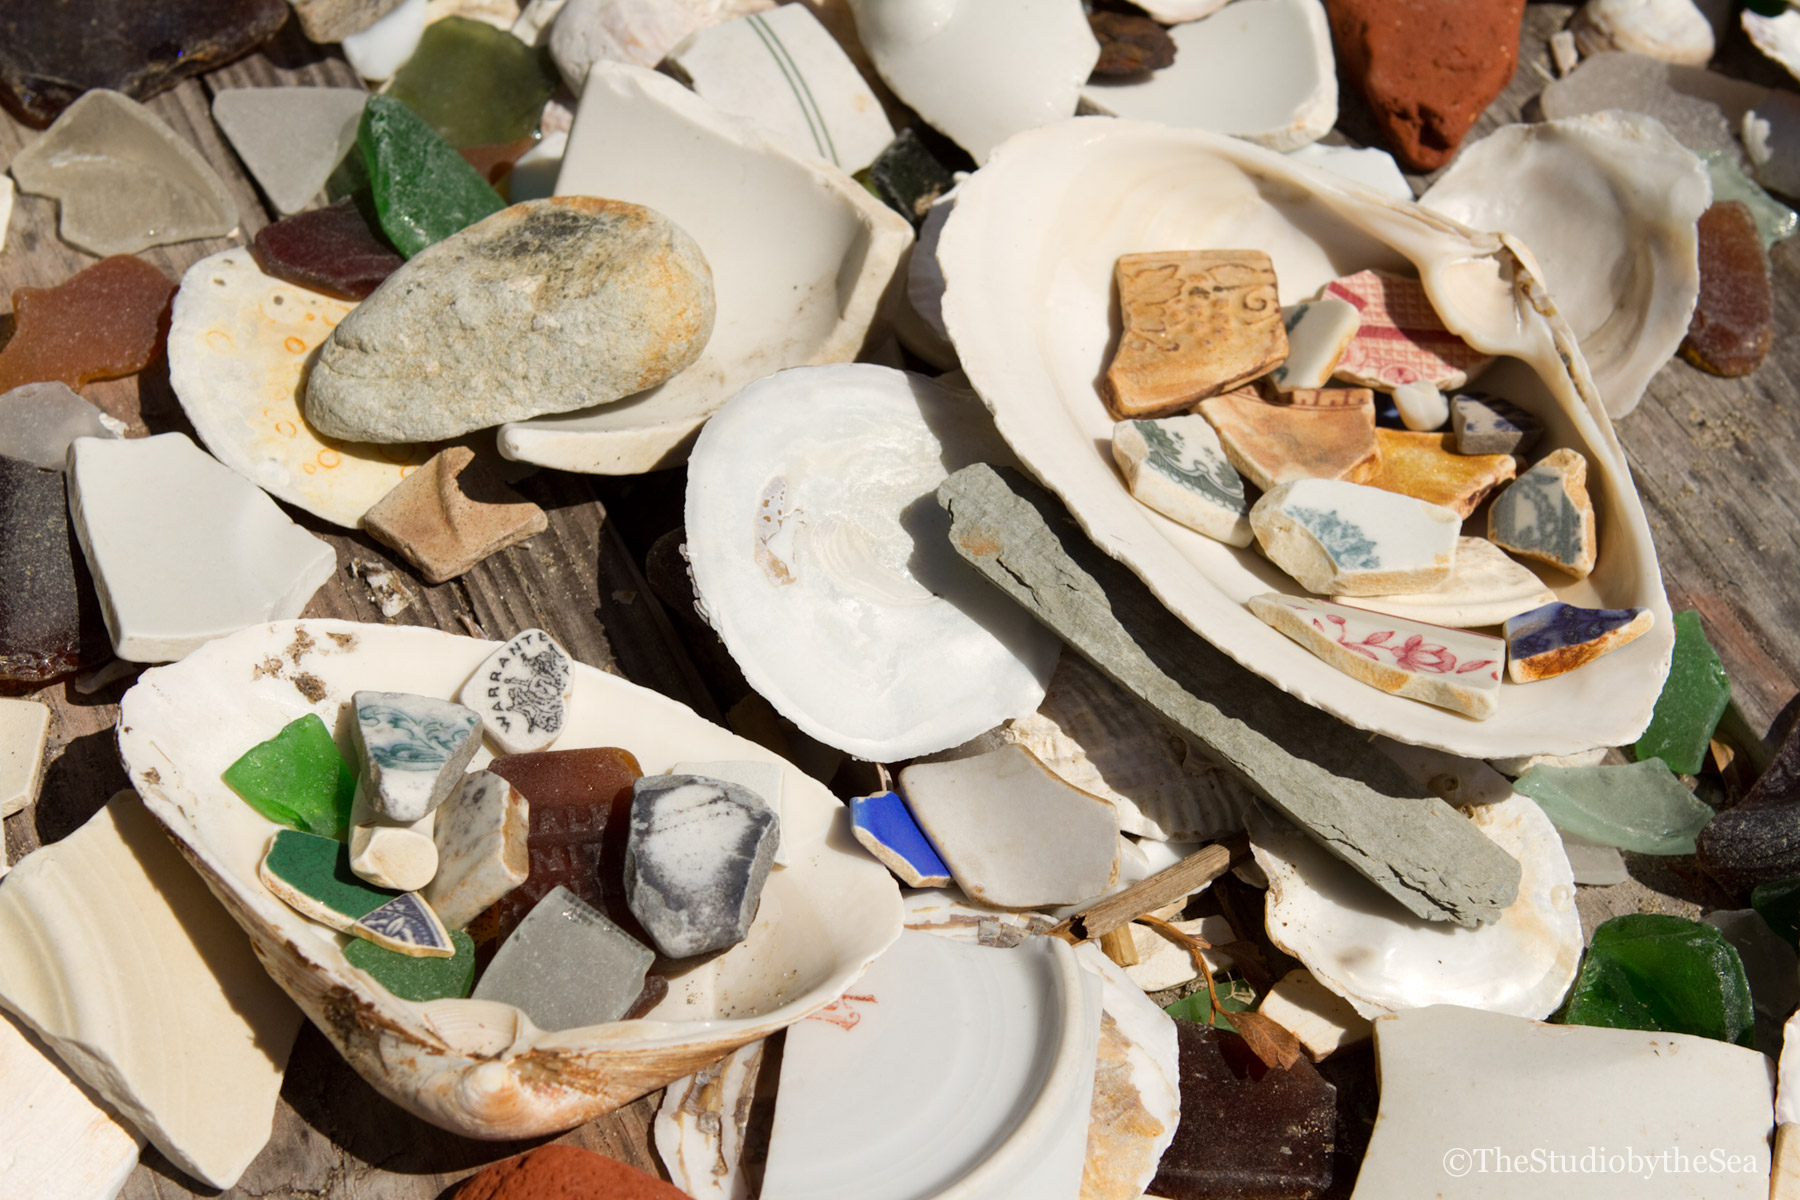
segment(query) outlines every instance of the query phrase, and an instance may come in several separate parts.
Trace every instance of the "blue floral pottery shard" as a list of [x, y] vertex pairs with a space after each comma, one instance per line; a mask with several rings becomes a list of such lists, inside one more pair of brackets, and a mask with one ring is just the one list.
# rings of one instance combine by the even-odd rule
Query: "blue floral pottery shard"
[[1112, 454], [1134, 498], [1180, 524], [1233, 546], [1248, 546], [1253, 538], [1243, 480], [1228, 461], [1216, 432], [1204, 417], [1192, 414], [1159, 419], [1121, 421], [1113, 427]]
[[1519, 684], [1551, 678], [1573, 670], [1638, 638], [1650, 628], [1655, 618], [1649, 609], [1588, 609], [1556, 601], [1505, 621], [1502, 629], [1508, 645], [1510, 679]]
[[428, 904], [416, 893], [408, 892], [397, 896], [357, 921], [347, 932], [390, 950], [416, 957], [452, 957], [455, 953], [455, 945], [449, 933]]
[[1523, 454], [1528, 452], [1542, 435], [1543, 426], [1535, 417], [1510, 402], [1479, 392], [1466, 392], [1452, 399], [1450, 415], [1458, 453], [1467, 455], [1486, 454]]
[[1586, 485], [1587, 461], [1578, 451], [1561, 449], [1551, 453], [1529, 469], [1497, 496], [1489, 510], [1489, 539], [1509, 552], [1557, 567], [1581, 580], [1587, 578], [1597, 561], [1596, 516]]
[[855, 837], [905, 885], [913, 887], [942, 887], [951, 884], [951, 872], [897, 793], [889, 791], [870, 796], [853, 798], [850, 803], [852, 827]]
[[481, 719], [472, 709], [444, 700], [411, 694], [364, 691], [353, 694], [356, 739], [363, 756], [362, 770], [371, 785], [368, 798], [376, 814], [395, 822], [412, 823], [421, 820], [448, 798], [480, 744]]

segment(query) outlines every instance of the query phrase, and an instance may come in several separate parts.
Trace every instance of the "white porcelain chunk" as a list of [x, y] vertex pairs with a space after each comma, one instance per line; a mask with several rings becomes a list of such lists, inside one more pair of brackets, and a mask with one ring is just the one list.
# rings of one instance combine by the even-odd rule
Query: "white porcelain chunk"
[[460, 929], [528, 878], [529, 801], [504, 778], [484, 770], [466, 775], [456, 794], [434, 813], [431, 829], [436, 848], [437, 871], [421, 890], [421, 897], [448, 929]]
[[1391, 394], [1403, 424], [1409, 431], [1428, 432], [1441, 429], [1449, 419], [1449, 404], [1442, 391], [1429, 380], [1397, 386]]
[[1083, 967], [1100, 977], [1102, 1016], [1081, 1194], [1082, 1200], [1138, 1200], [1155, 1176], [1162, 1156], [1172, 1141], [1180, 1118], [1178, 1041], [1173, 1019], [1147, 998], [1119, 966], [1108, 959], [1094, 942], [1078, 945], [1075, 952]]
[[1448, 580], [1434, 588], [1409, 594], [1355, 596], [1333, 595], [1334, 600], [1371, 611], [1437, 625], [1471, 628], [1500, 625], [1510, 618], [1556, 601], [1556, 595], [1536, 574], [1483, 537], [1457, 537], [1454, 566]]
[[0, 1015], [0, 1160], [9, 1194], [31, 1200], [114, 1200], [137, 1164], [145, 1140], [59, 1062], [41, 1040], [7, 1017]]
[[343, 38], [341, 44], [345, 58], [363, 79], [378, 82], [392, 78], [413, 54], [422, 38], [427, 16], [427, 0], [402, 0], [399, 5], [360, 31]]
[[262, 621], [296, 617], [336, 568], [334, 547], [300, 528], [258, 489], [196, 447], [184, 434], [171, 433], [131, 440], [77, 438], [70, 449], [68, 484], [71, 519], [93, 577], [116, 655], [132, 662], [163, 662], [181, 658], [205, 642]]
[[963, 563], [952, 548], [933, 491], [951, 470], [1006, 454], [979, 406], [918, 376], [871, 364], [785, 370], [744, 388], [702, 431], [689, 466], [685, 522], [693, 580], [707, 617], [754, 688], [811, 737], [863, 758], [891, 762], [953, 745], [1039, 704], [1059, 650], [1058, 642]]
[[652, 1129], [655, 1148], [674, 1185], [696, 1200], [750, 1200], [749, 1181], [741, 1171], [742, 1155], [762, 1061], [764, 1042], [756, 1041], [741, 1047], [717, 1062], [667, 1086]]
[[[734, 761], [682, 762], [674, 764], [667, 773], [674, 775], [695, 775], [736, 784], [749, 790], [765, 802], [776, 815], [778, 830], [782, 807], [784, 770], [779, 764], [762, 761]], [[789, 861], [784, 842], [777, 840], [773, 862], [777, 866], [786, 866]]]
[[1409, 203], [1414, 199], [1413, 190], [1391, 154], [1376, 148], [1352, 148], [1315, 142], [1287, 153], [1290, 159], [1327, 171], [1371, 188], [1387, 199]]
[[1137, 5], [1154, 19], [1164, 24], [1175, 24], [1207, 17], [1221, 8], [1231, 0], [1148, 0]]
[[1039, 938], [1015, 949], [992, 949], [906, 931], [835, 1006], [789, 1028], [762, 1192], [792, 1200], [912, 1200], [956, 1196], [997, 1200], [1077, 1200], [1080, 1190], [1101, 1015], [1101, 980], [1080, 966], [1067, 943]]
[[1796, 1012], [1784, 1025], [1784, 1035], [1778, 1062], [1778, 1085], [1775, 1103], [1775, 1118], [1777, 1123], [1783, 1125], [1800, 1122], [1800, 1012]]
[[8, 817], [24, 810], [37, 798], [42, 779], [43, 763], [51, 717], [50, 707], [39, 701], [21, 698], [0, 698], [0, 817]]
[[1305, 968], [1295, 968], [1279, 980], [1264, 996], [1256, 1011], [1293, 1033], [1311, 1060], [1320, 1061], [1341, 1048], [1367, 1040], [1372, 1034], [1372, 1024], [1341, 997], [1324, 987]]
[[405, 892], [417, 891], [433, 881], [438, 869], [438, 850], [434, 834], [436, 811], [408, 823], [383, 819], [370, 803], [370, 790], [366, 778], [359, 782], [349, 828], [350, 865], [355, 874], [375, 886]]
[[0, 1004], [31, 1026], [77, 1075], [144, 1133], [179, 1168], [215, 1187], [230, 1188], [268, 1140], [288, 1055], [302, 1016], [262, 970], [246, 941], [132, 791], [123, 791], [74, 834], [25, 858], [0, 888]]
[[[253, 939], [268, 971], [317, 1023], [350, 1064], [382, 1094], [423, 1119], [464, 1135], [498, 1139], [532, 1137], [573, 1127], [679, 1078], [832, 1002], [898, 934], [903, 910], [891, 875], [853, 844], [842, 807], [823, 786], [788, 767], [782, 831], [794, 861], [770, 876], [748, 941], [672, 979], [668, 997], [643, 1020], [547, 1035], [511, 1006], [452, 999], [417, 1004], [396, 998], [346, 962], [337, 935], [326, 935], [262, 886], [256, 869], [275, 826], [241, 801], [219, 777], [240, 753], [306, 713], [317, 713], [335, 732], [340, 750], [351, 749], [347, 705], [355, 691], [379, 689], [450, 698], [498, 645], [427, 629], [317, 620], [259, 626], [203, 647], [179, 664], [145, 673], [121, 704], [121, 755], [152, 812], [181, 840], [194, 865]], [[558, 748], [623, 746], [652, 774], [685, 759], [778, 761], [773, 754], [704, 720], [682, 705], [578, 662], [569, 722]], [[347, 1011], [367, 1013], [369, 1020], [337, 1021]]]
[[1134, 496], [1172, 521], [1232, 545], [1247, 546], [1253, 539], [1242, 478], [1227, 459], [1216, 432], [1204, 416], [1190, 414], [1159, 419], [1120, 421], [1113, 429], [1112, 454]]
[[667, 77], [642, 68], [602, 62], [591, 73], [557, 181], [557, 193], [596, 195], [645, 205], [668, 217], [694, 237], [712, 270], [716, 311], [713, 332], [698, 361], [657, 387], [600, 407], [502, 425], [497, 444], [505, 457], [573, 471], [632, 475], [683, 461], [699, 427], [745, 384], [786, 367], [852, 360], [857, 355], [912, 234], [908, 222], [835, 168], [790, 154], [752, 122], [724, 114]]
[[212, 116], [279, 213], [285, 216], [309, 207], [339, 163], [355, 147], [358, 124], [369, 93], [362, 88], [294, 87], [232, 88], [217, 93], [212, 100]]
[[1085, 83], [1101, 53], [1079, 0], [848, 0], [859, 36], [885, 83], [926, 121], [961, 145], [980, 164], [1011, 135], [1073, 115]]
[[522, 631], [489, 657], [458, 695], [459, 702], [478, 713], [485, 732], [505, 755], [545, 750], [560, 736], [566, 717], [566, 706], [572, 693], [571, 655], [546, 631], [533, 628]]
[[516, 161], [508, 181], [508, 197], [514, 204], [535, 199], [545, 199], [555, 194], [556, 184], [568, 143], [568, 133], [564, 131], [545, 132], [537, 143]]
[[[963, 185], [940, 242], [945, 321], [968, 379], [1027, 468], [1060, 497], [1095, 544], [1138, 574], [1174, 614], [1253, 671], [1353, 726], [1475, 758], [1574, 751], [1633, 742], [1646, 728], [1674, 645], [1656, 552], [1622, 450], [1578, 360], [1581, 351], [1536, 268], [1506, 235], [1484, 234], [1235, 139], [1125, 120], [1079, 118], [1018, 136]], [[1120, 254], [1166, 250], [1173, 245], [1259, 249], [1270, 253], [1286, 305], [1313, 296], [1334, 280], [1364, 269], [1415, 272], [1449, 330], [1493, 360], [1481, 386], [1516, 403], [1547, 424], [1541, 449], [1578, 448], [1589, 460], [1605, 555], [1587, 582], [1559, 581], [1557, 598], [1577, 604], [1652, 608], [1658, 624], [1649, 635], [1583, 670], [1533, 685], [1532, 699], [1482, 723], [1370, 691], [1260, 622], [1245, 606], [1250, 597], [1284, 586], [1272, 564], [1146, 513], [1097, 449], [1113, 425], [1096, 387], [1109, 361], [1115, 320], [1114, 266]]]
[[774, 0], [568, 0], [554, 17], [547, 39], [551, 55], [570, 91], [580, 96], [595, 64], [608, 60], [652, 69], [688, 35], [709, 23], [773, 7]]
[[1056, 917], [1031, 910], [1009, 911], [981, 907], [969, 903], [959, 890], [952, 888], [907, 889], [904, 897], [906, 929], [928, 933], [951, 940], [991, 947], [1011, 948], [1049, 931], [1057, 922]]
[[1102, 895], [1117, 878], [1117, 823], [1111, 805], [1064, 782], [1020, 746], [1008, 746], [979, 756], [946, 762], [913, 764], [900, 771], [900, 786], [910, 811], [949, 867], [958, 885], [973, 900], [996, 907], [1021, 908], [1073, 903]]
[[1791, 75], [1800, 78], [1800, 13], [1791, 8], [1772, 18], [1747, 9], [1740, 14], [1742, 26], [1758, 49], [1788, 70]]
[[1470, 818], [1483, 834], [1521, 862], [1519, 896], [1492, 925], [1466, 929], [1422, 921], [1369, 902], [1375, 897], [1365, 881], [1302, 834], [1257, 817], [1251, 821], [1252, 850], [1270, 881], [1265, 920], [1270, 939], [1365, 1017], [1434, 1004], [1456, 1004], [1524, 1017], [1543, 1018], [1556, 1010], [1573, 981], [1584, 945], [1572, 878], [1557, 832], [1535, 802], [1513, 795], [1506, 800], [1473, 807]]
[[1093, 109], [1117, 116], [1236, 136], [1281, 152], [1313, 143], [1337, 122], [1338, 85], [1331, 36], [1322, 0], [1238, 0], [1216, 13], [1168, 30], [1177, 50], [1173, 64], [1142, 78], [1090, 80], [1080, 94]]
[[1251, 509], [1250, 523], [1265, 554], [1309, 590], [1320, 594], [1375, 595], [1428, 591], [1447, 582], [1452, 573], [1461, 521], [1453, 510], [1386, 490], [1340, 480], [1298, 479], [1267, 491]]
[[7, 232], [15, 199], [16, 190], [11, 176], [0, 176], [0, 251], [4, 251]]
[[[1608, 414], [1616, 418], [1632, 412], [1653, 374], [1672, 356], [1686, 334], [1698, 293], [1696, 221], [1710, 202], [1711, 186], [1706, 167], [1654, 118], [1634, 113], [1604, 112], [1526, 125], [1508, 125], [1467, 146], [1419, 203], [1472, 227], [1511, 235], [1529, 247], [1534, 275], [1540, 273], [1555, 308], [1577, 336]], [[1542, 198], [1540, 203], [1519, 203], [1521, 194]]]
[[411, 824], [429, 815], [462, 783], [464, 770], [481, 745], [480, 717], [467, 706], [433, 697], [388, 690], [366, 690], [355, 694], [352, 729], [357, 752], [356, 759], [369, 811], [383, 819]]
[[754, 13], [699, 29], [668, 54], [667, 61], [697, 94], [721, 110], [758, 121], [776, 135], [781, 144], [796, 155], [817, 157], [850, 174], [869, 165], [893, 139], [894, 132], [878, 99], [841, 46], [804, 4], [785, 4], [766, 13]]
[[1771, 1110], [1768, 1061], [1753, 1050], [1698, 1036], [1536, 1022], [1495, 1013], [1441, 1005], [1381, 1017], [1374, 1022], [1382, 1104], [1353, 1195], [1361, 1200], [1440, 1194], [1466, 1200], [1721, 1200], [1725, 1197], [1761, 1200], [1769, 1195]]
[[[1135, 922], [1126, 927], [1139, 960], [1136, 964], [1122, 968], [1134, 984], [1145, 993], [1160, 991], [1198, 978], [1199, 973], [1187, 948], [1170, 940], [1154, 927]], [[1211, 916], [1194, 920], [1169, 922], [1179, 931], [1198, 937], [1216, 946], [1236, 940], [1229, 924], [1222, 916]], [[1202, 956], [1214, 972], [1230, 969], [1232, 962], [1230, 955], [1209, 951]]]
[[1283, 307], [1283, 322], [1287, 332], [1288, 357], [1268, 375], [1269, 384], [1279, 392], [1324, 388], [1330, 385], [1333, 373], [1360, 326], [1360, 313], [1354, 305], [1333, 296]]

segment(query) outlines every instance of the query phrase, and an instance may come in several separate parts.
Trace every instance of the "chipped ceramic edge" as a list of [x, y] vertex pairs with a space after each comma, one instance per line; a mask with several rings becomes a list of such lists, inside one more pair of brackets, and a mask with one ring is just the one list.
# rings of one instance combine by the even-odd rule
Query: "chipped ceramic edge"
[[[883, 298], [914, 236], [911, 224], [839, 169], [795, 154], [782, 147], [754, 121], [723, 112], [667, 77], [643, 68], [600, 61], [589, 76], [586, 86], [611, 86], [666, 106], [687, 123], [805, 173], [817, 188], [845, 203], [863, 229], [861, 268], [849, 290], [838, 287], [839, 318], [828, 335], [804, 361], [764, 365], [742, 385], [782, 368], [854, 361], [877, 318]], [[684, 463], [703, 424], [735, 394], [735, 390], [714, 396], [697, 411], [614, 429], [594, 430], [560, 427], [557, 418], [568, 421], [573, 414], [558, 414], [499, 425], [495, 443], [504, 458], [581, 473], [629, 476]], [[653, 402], [654, 389], [600, 408], [601, 416], [613, 408]]]
[[[1571, 752], [1633, 742], [1648, 724], [1673, 652], [1672, 620], [1654, 544], [1624, 456], [1572, 331], [1560, 316], [1527, 249], [1506, 234], [1484, 234], [1375, 189], [1232, 138], [1113, 118], [1080, 117], [1015, 136], [963, 185], [938, 253], [947, 281], [943, 314], [968, 376], [1016, 453], [1061, 500], [1096, 545], [1131, 568], [1176, 615], [1235, 660], [1300, 698], [1358, 728], [1471, 758]], [[1316, 200], [1315, 208], [1340, 218], [1343, 232], [1382, 242], [1416, 267], [1446, 326], [1482, 352], [1522, 360], [1496, 363], [1485, 384], [1514, 369], [1534, 375], [1572, 431], [1563, 443], [1583, 449], [1594, 468], [1593, 489], [1604, 514], [1600, 579], [1562, 588], [1567, 602], [1651, 608], [1658, 627], [1607, 661], [1564, 676], [1553, 694], [1537, 683], [1529, 705], [1502, 698], [1500, 714], [1484, 723], [1376, 691], [1327, 665], [1258, 621], [1242, 604], [1277, 579], [1271, 568], [1158, 517], [1131, 498], [1090, 444], [1109, 415], [1091, 388], [1068, 400], [1052, 367], [1057, 339], [1017, 327], [1079, 294], [1082, 286], [1064, 263], [1053, 282], [1063, 293], [1026, 309], [997, 300], [986, 280], [1025, 275], [1016, 263], [1044, 234], [1047, 216], [1013, 191], [1066, 199], [1070, 189], [1046, 184], [1044, 176], [1085, 177], [1102, 151], [1136, 151], [1165, 164], [1172, 152], [1224, 166]], [[1463, 281], [1487, 290], [1482, 303], [1466, 309], [1448, 304]], [[1017, 354], [1020, 344], [1042, 348], [1035, 356]]]
[[[899, 935], [904, 912], [887, 869], [852, 849], [836, 798], [789, 767], [796, 784], [783, 798], [793, 811], [790, 831], [810, 827], [795, 852], [812, 851], [812, 869], [833, 869], [818, 885], [835, 888], [836, 906], [857, 898], [868, 921], [850, 955], [821, 972], [819, 984], [757, 1016], [679, 1022], [650, 1018], [544, 1033], [512, 1005], [468, 999], [411, 1002], [395, 997], [343, 958], [343, 935], [334, 935], [277, 900], [254, 876], [268, 837], [280, 827], [251, 811], [218, 779], [190, 779], [157, 738], [171, 719], [192, 721], [197, 702], [210, 696], [232, 706], [189, 735], [204, 740], [251, 740], [230, 726], [266, 722], [272, 728], [310, 710], [335, 727], [354, 686], [330, 688], [306, 667], [337, 654], [385, 653], [416, 677], [379, 681], [414, 687], [440, 683], [448, 696], [500, 645], [430, 629], [316, 619], [263, 624], [210, 642], [174, 665], [146, 672], [121, 701], [118, 743], [132, 783], [211, 890], [247, 934], [267, 970], [366, 1081], [405, 1110], [448, 1130], [479, 1139], [510, 1140], [566, 1130], [622, 1105], [833, 1003]], [[574, 663], [575, 687], [587, 718], [628, 708], [627, 722], [665, 720], [693, 729], [691, 752], [702, 756], [779, 761], [769, 751], [710, 723], [677, 702], [582, 663]], [[719, 984], [719, 969], [695, 979], [664, 1001], [666, 1012]], [[782, 892], [764, 894], [763, 911], [773, 925]], [[797, 880], [809, 875], [804, 861], [770, 879]], [[562, 748], [606, 743], [571, 731]], [[757, 966], [747, 942], [736, 966], [754, 972]], [[220, 825], [208, 839], [199, 824], [209, 812]], [[251, 860], [248, 872], [238, 872], [226, 860], [231, 855]], [[484, 749], [471, 765], [482, 768], [489, 757]], [[250, 683], [215, 681], [248, 674]]]

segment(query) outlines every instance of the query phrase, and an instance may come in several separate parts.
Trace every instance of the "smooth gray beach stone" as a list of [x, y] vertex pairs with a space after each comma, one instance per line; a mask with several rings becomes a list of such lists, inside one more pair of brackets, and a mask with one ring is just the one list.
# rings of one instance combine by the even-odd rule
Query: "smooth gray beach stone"
[[728, 948], [747, 936], [779, 842], [779, 822], [773, 809], [751, 790], [734, 783], [692, 775], [646, 776], [635, 781], [625, 861], [625, 882], [629, 907], [664, 954], [677, 959]]
[[662, 215], [636, 205], [580, 195], [515, 204], [426, 248], [404, 264], [339, 325], [321, 348], [306, 385], [306, 418], [327, 436], [370, 442], [414, 442], [444, 439], [507, 422], [606, 403], [657, 385], [695, 361], [711, 334], [715, 309], [710, 268], [694, 239]]

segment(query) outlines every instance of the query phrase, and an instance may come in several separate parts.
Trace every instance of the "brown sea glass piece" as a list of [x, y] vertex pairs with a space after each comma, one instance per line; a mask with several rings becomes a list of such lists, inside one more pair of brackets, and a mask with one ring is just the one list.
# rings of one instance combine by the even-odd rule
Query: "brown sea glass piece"
[[462, 147], [457, 151], [482, 177], [504, 197], [508, 194], [506, 184], [517, 160], [538, 144], [534, 137], [525, 137], [513, 142]]
[[130, 254], [106, 258], [51, 289], [19, 287], [11, 294], [16, 331], [0, 352], [0, 394], [27, 383], [57, 380], [73, 388], [93, 380], [128, 376], [145, 368], [162, 349], [166, 336], [169, 308], [176, 286], [152, 265]]
[[251, 245], [252, 254], [264, 274], [347, 301], [364, 299], [406, 261], [364, 218], [353, 198], [347, 196], [330, 205], [294, 215], [268, 225], [257, 233]]
[[1098, 11], [1088, 14], [1090, 27], [1100, 45], [1100, 56], [1093, 69], [1093, 75], [1101, 77], [1127, 77], [1165, 68], [1173, 64], [1176, 53], [1175, 42], [1161, 25], [1147, 17], [1111, 11]]
[[45, 4], [10, 0], [0, 4], [0, 102], [32, 127], [45, 127], [82, 93], [95, 88], [113, 89], [141, 101], [180, 82], [240, 56], [272, 37], [286, 21], [289, 9], [284, 0], [152, 0], [54, 0]]
[[1266, 1067], [1237, 1035], [1177, 1019], [1181, 1100], [1179, 1125], [1148, 1192], [1172, 1200], [1307, 1200], [1325, 1195], [1331, 1185], [1336, 1123], [1336, 1091], [1304, 1056], [1287, 1069]]
[[665, 977], [653, 973], [647, 975], [643, 990], [619, 1020], [641, 1019], [667, 996], [669, 989], [669, 980]]
[[1699, 296], [1681, 353], [1692, 363], [1713, 374], [1734, 378], [1754, 371], [1768, 354], [1772, 339], [1772, 292], [1769, 261], [1751, 210], [1739, 200], [1714, 202], [1698, 220]]
[[38, 683], [93, 665], [110, 656], [108, 639], [94, 588], [69, 525], [63, 472], [43, 469], [15, 459], [0, 457], [0, 680]]
[[467, 930], [479, 946], [502, 942], [548, 892], [560, 884], [631, 932], [639, 928], [625, 901], [623, 875], [633, 784], [643, 773], [634, 755], [622, 748], [603, 747], [498, 756], [486, 768], [509, 782], [524, 795], [529, 806], [528, 879], [473, 920]]

